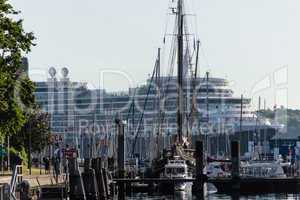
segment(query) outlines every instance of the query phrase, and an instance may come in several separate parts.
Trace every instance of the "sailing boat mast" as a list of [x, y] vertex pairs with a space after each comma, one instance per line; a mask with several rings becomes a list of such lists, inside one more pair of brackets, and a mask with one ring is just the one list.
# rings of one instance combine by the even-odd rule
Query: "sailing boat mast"
[[178, 0], [177, 16], [178, 22], [178, 32], [177, 36], [178, 48], [178, 54], [177, 52], [178, 60], [177, 72], [178, 96], [178, 100], [177, 119], [177, 124], [178, 128], [177, 131], [177, 135], [179, 143], [182, 143], [183, 125], [183, 111], [184, 113], [183, 106], [183, 16], [184, 18], [183, 11], [183, 0]]
[[162, 113], [161, 108], [161, 75], [160, 73], [161, 69], [160, 71], [161, 63], [161, 50], [159, 47], [158, 50], [157, 60], [156, 77], [156, 83], [157, 91], [158, 103], [157, 101], [158, 119], [159, 119], [158, 122], [158, 135], [162, 134], [161, 133], [161, 117]]
[[161, 118], [161, 97], [160, 90], [161, 92], [160, 83], [161, 79], [160, 74], [161, 54], [161, 50], [162, 49], [158, 48], [158, 53], [157, 57], [156, 70], [155, 74], [156, 78], [156, 83], [157, 91], [158, 101], [156, 106], [157, 106], [158, 115], [157, 132], [156, 138], [157, 152], [157, 157], [160, 157], [161, 149], [161, 139], [160, 141], [161, 135], [161, 123], [162, 125]]
[[241, 140], [242, 131], [243, 127], [243, 123], [242, 125], [243, 121], [243, 103], [244, 99], [242, 94], [241, 96], [241, 100], [240, 111], [240, 127], [239, 140]]
[[[192, 103], [192, 108], [190, 116], [190, 124], [192, 127], [195, 120], [197, 114], [197, 93], [196, 89], [197, 79], [198, 68], [199, 52], [199, 48], [200, 42], [198, 39], [197, 43], [196, 56], [196, 61], [194, 75], [193, 80], [192, 84], [193, 82], [192, 88], [193, 86]], [[188, 134], [187, 138], [189, 136]]]

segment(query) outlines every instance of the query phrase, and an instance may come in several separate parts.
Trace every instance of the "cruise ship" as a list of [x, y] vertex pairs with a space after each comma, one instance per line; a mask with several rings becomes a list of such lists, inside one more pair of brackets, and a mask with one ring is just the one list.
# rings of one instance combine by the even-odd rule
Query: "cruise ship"
[[[118, 115], [127, 122], [126, 131], [127, 142], [126, 155], [131, 158], [133, 153], [144, 159], [150, 159], [156, 153], [147, 151], [144, 149], [154, 149], [149, 147], [157, 145], [155, 137], [159, 127], [163, 136], [162, 146], [168, 146], [171, 142], [172, 136], [176, 134], [177, 125], [176, 120], [177, 103], [176, 94], [176, 76], [161, 77], [160, 82], [161, 87], [156, 87], [156, 84], [149, 79], [142, 85], [135, 88], [131, 88], [127, 91], [115, 93], [97, 89], [89, 89], [86, 83], [74, 82], [69, 79], [65, 68], [62, 78], [58, 79], [51, 68], [50, 78], [46, 81], [36, 83], [37, 89], [35, 94], [37, 101], [46, 112], [50, 113], [52, 134], [61, 136], [61, 141], [54, 141], [62, 144], [77, 145], [81, 150], [81, 156], [85, 157], [89, 155], [91, 151], [86, 147], [94, 146], [94, 153], [102, 155], [112, 155], [115, 151], [115, 130], [114, 119]], [[241, 131], [249, 133], [248, 141], [241, 147], [244, 152], [249, 151], [248, 142], [254, 140], [253, 133], [259, 130], [274, 130], [274, 125], [257, 116], [253, 108], [251, 108], [251, 99], [245, 97], [243, 98], [234, 95], [234, 91], [230, 88], [229, 81], [223, 78], [212, 77], [208, 76], [201, 78], [193, 79], [186, 78], [184, 82], [184, 93], [187, 97], [184, 103], [185, 107], [185, 113], [184, 128], [185, 132], [191, 136], [205, 135], [209, 137], [223, 135], [229, 136]], [[196, 107], [196, 112], [192, 112], [194, 104]], [[160, 122], [156, 119], [161, 115]], [[191, 87], [194, 83], [197, 87]]]

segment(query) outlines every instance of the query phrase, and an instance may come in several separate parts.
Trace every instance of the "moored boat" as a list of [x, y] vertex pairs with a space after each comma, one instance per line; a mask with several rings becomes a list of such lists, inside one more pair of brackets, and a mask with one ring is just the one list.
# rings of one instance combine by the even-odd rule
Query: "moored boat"
[[[168, 160], [168, 162], [165, 166], [164, 168], [165, 168], [164, 172], [162, 176], [163, 178], [178, 179], [184, 179], [191, 178], [188, 171], [188, 165], [187, 165], [185, 160], [180, 159], [178, 156], [175, 156], [174, 159]], [[185, 190], [188, 184], [185, 182], [179, 182], [181, 183], [176, 183], [174, 186], [174, 190], [177, 191], [181, 191]]]

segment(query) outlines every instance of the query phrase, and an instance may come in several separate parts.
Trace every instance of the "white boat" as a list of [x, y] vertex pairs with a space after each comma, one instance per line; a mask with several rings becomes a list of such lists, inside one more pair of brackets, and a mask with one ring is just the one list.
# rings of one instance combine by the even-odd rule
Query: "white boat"
[[241, 165], [241, 175], [245, 177], [260, 177], [285, 178], [286, 176], [282, 167], [280, 163], [278, 162], [271, 162], [263, 161], [265, 162], [259, 161], [250, 161], [252, 162], [248, 162]]
[[[179, 157], [175, 156], [174, 159], [168, 160], [168, 162], [165, 166], [164, 175], [163, 173], [163, 178], [181, 179], [190, 178], [188, 171], [188, 165], [187, 165], [185, 160], [180, 159]], [[175, 191], [180, 191], [185, 190], [188, 184], [189, 183], [183, 182], [179, 183], [176, 183], [175, 187]]]
[[226, 177], [230, 176], [230, 173], [227, 172], [223, 170], [221, 166], [223, 165], [219, 162], [212, 162], [208, 164], [204, 169], [204, 175], [205, 173], [208, 177], [212, 178], [219, 177]]

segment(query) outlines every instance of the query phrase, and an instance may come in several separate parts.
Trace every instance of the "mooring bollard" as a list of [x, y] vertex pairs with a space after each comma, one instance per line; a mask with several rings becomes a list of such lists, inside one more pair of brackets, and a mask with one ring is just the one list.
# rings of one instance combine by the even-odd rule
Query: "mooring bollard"
[[204, 177], [203, 173], [204, 165], [204, 160], [203, 145], [203, 141], [196, 141], [196, 150], [195, 154], [196, 166], [196, 179], [194, 183], [193, 182], [192, 190], [193, 196], [194, 194], [197, 198], [198, 199], [203, 199], [204, 197], [205, 192], [204, 191]]
[[235, 191], [239, 191], [240, 187], [240, 148], [239, 141], [232, 141], [231, 144], [231, 153], [232, 169], [231, 173], [232, 181], [232, 189]]

